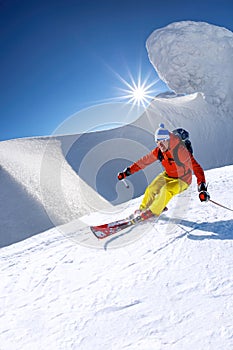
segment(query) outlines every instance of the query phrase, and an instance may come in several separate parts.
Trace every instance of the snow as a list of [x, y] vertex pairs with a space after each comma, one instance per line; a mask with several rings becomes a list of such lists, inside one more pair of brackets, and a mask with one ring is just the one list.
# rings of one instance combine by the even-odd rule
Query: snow
[[[232, 253], [233, 225], [232, 214], [209, 203], [200, 204], [194, 191], [190, 191], [191, 198], [189, 211], [186, 216], [179, 220], [175, 214], [177, 209], [170, 205], [168, 214], [157, 224], [146, 224], [140, 226], [141, 235], [137, 240], [121, 242], [126, 235], [112, 241], [103, 249], [78, 244], [79, 225], [73, 222], [50, 230], [1, 250], [1, 330], [0, 337], [5, 349], [53, 348], [58, 349], [200, 349], [231, 349], [233, 342], [232, 311], [233, 304], [232, 295], [233, 282], [232, 275]], [[233, 166], [208, 171], [207, 175], [210, 182], [210, 193], [215, 193], [216, 199], [228, 205], [232, 204], [232, 175]], [[225, 179], [224, 194], [221, 190], [221, 177]], [[128, 239], [134, 239], [134, 231], [128, 233]], [[86, 227], [85, 237], [91, 236]], [[166, 225], [170, 225], [169, 233]]]
[[[189, 129], [196, 158], [205, 169], [209, 192], [213, 200], [233, 209], [232, 164], [232, 89], [230, 83], [232, 79], [229, 69], [232, 58], [232, 33], [225, 29], [204, 23], [180, 22], [174, 23], [151, 34], [147, 42], [148, 54], [153, 64], [173, 90], [174, 94], [156, 96], [146, 111], [133, 123], [115, 129], [82, 134], [9, 140], [0, 143], [1, 222], [0, 233], [0, 262], [1, 266], [0, 303], [0, 350], [55, 349], [75, 349], [185, 350], [194, 349], [229, 350], [233, 348], [232, 296], [233, 286], [233, 217], [232, 212], [210, 203], [201, 203], [198, 198], [195, 176], [190, 188], [169, 203], [169, 210], [156, 222], [147, 222], [103, 240], [97, 240], [90, 232], [88, 226], [124, 217], [136, 209], [147, 184], [162, 170], [158, 163], [127, 179], [129, 189], [116, 179], [116, 173], [154, 147], [153, 132], [162, 121], [171, 129], [181, 126]], [[178, 48], [183, 61], [183, 70], [173, 63]], [[214, 66], [209, 70], [211, 51], [214, 58]], [[210, 52], [204, 51], [203, 34]], [[189, 53], [200, 41], [197, 52]], [[217, 76], [217, 86], [213, 86]]]
[[224, 28], [201, 22], [184, 21], [171, 24], [164, 28], [154, 31], [147, 40], [147, 47], [150, 59], [160, 76], [169, 86], [172, 89], [178, 93], [192, 93], [200, 91], [204, 93], [207, 101], [216, 106], [223, 107], [224, 112], [232, 111], [232, 103], [233, 91], [231, 82], [233, 77], [232, 61], [233, 55], [233, 36], [232, 32]]

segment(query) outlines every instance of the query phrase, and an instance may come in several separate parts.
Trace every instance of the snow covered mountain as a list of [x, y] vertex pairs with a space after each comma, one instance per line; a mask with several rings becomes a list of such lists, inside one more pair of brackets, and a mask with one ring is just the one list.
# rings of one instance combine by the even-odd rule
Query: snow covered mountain
[[233, 272], [232, 254], [233, 244], [233, 213], [210, 203], [199, 203], [195, 180], [189, 190], [178, 196], [169, 205], [169, 211], [155, 223], [145, 223], [100, 242], [89, 232], [88, 225], [123, 217], [136, 209], [146, 186], [161, 169], [159, 164], [155, 164], [128, 179], [129, 190], [116, 180], [116, 173], [155, 147], [153, 133], [161, 121], [170, 129], [181, 126], [189, 130], [196, 158], [205, 169], [211, 198], [233, 209], [232, 171], [233, 127], [232, 77], [233, 35], [229, 30], [204, 23], [178, 22], [156, 31], [146, 40], [149, 58], [161, 76], [174, 91], [177, 96], [157, 96], [145, 112], [134, 123], [110, 130], [71, 135], [10, 140], [0, 143], [0, 180], [2, 197], [0, 215], [0, 251], [1, 273], [0, 296], [0, 349], [77, 349], [184, 350], [195, 349], [216, 350], [221, 349], [230, 350], [233, 346], [232, 310]]

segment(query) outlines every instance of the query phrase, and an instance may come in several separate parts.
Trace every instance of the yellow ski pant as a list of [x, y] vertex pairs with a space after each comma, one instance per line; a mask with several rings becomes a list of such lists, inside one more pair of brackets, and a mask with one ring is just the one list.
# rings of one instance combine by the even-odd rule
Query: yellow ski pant
[[176, 195], [182, 192], [187, 189], [189, 185], [181, 179], [173, 178], [169, 177], [164, 171], [154, 179], [151, 183], [146, 189], [142, 202], [140, 206], [140, 210], [144, 210], [149, 208], [155, 215], [159, 216], [170, 200]]

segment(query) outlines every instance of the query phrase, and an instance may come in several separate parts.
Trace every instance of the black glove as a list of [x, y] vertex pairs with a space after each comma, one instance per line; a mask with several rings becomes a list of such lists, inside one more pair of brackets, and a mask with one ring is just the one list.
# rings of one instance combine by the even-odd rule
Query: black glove
[[200, 201], [203, 202], [207, 202], [210, 198], [210, 196], [208, 192], [207, 191], [207, 186], [206, 184], [202, 182], [202, 183], [198, 185], [199, 197]]
[[199, 193], [199, 198], [201, 202], [205, 202], [203, 201], [207, 202], [210, 198], [210, 196], [208, 192], [206, 191], [202, 191], [200, 192]]
[[125, 171], [118, 173], [117, 177], [118, 175], [118, 180], [121, 180], [125, 178], [126, 177], [131, 175], [131, 172], [129, 167], [128, 167], [125, 169], [123, 170]]

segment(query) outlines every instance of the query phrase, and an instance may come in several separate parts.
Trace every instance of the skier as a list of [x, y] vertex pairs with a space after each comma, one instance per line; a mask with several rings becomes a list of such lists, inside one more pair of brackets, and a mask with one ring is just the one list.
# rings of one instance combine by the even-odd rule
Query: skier
[[155, 141], [158, 146], [149, 153], [128, 167], [122, 172], [118, 173], [118, 179], [122, 180], [127, 177], [144, 168], [154, 162], [160, 160], [165, 170], [154, 179], [148, 187], [147, 187], [139, 209], [134, 213], [144, 220], [153, 216], [158, 216], [165, 210], [168, 203], [174, 196], [186, 190], [192, 182], [192, 170], [197, 178], [197, 181], [200, 201], [208, 201], [210, 197], [207, 191], [207, 187], [204, 172], [202, 168], [195, 159], [181, 140], [180, 137], [170, 132], [165, 128], [164, 124], [160, 124], [155, 133]]

